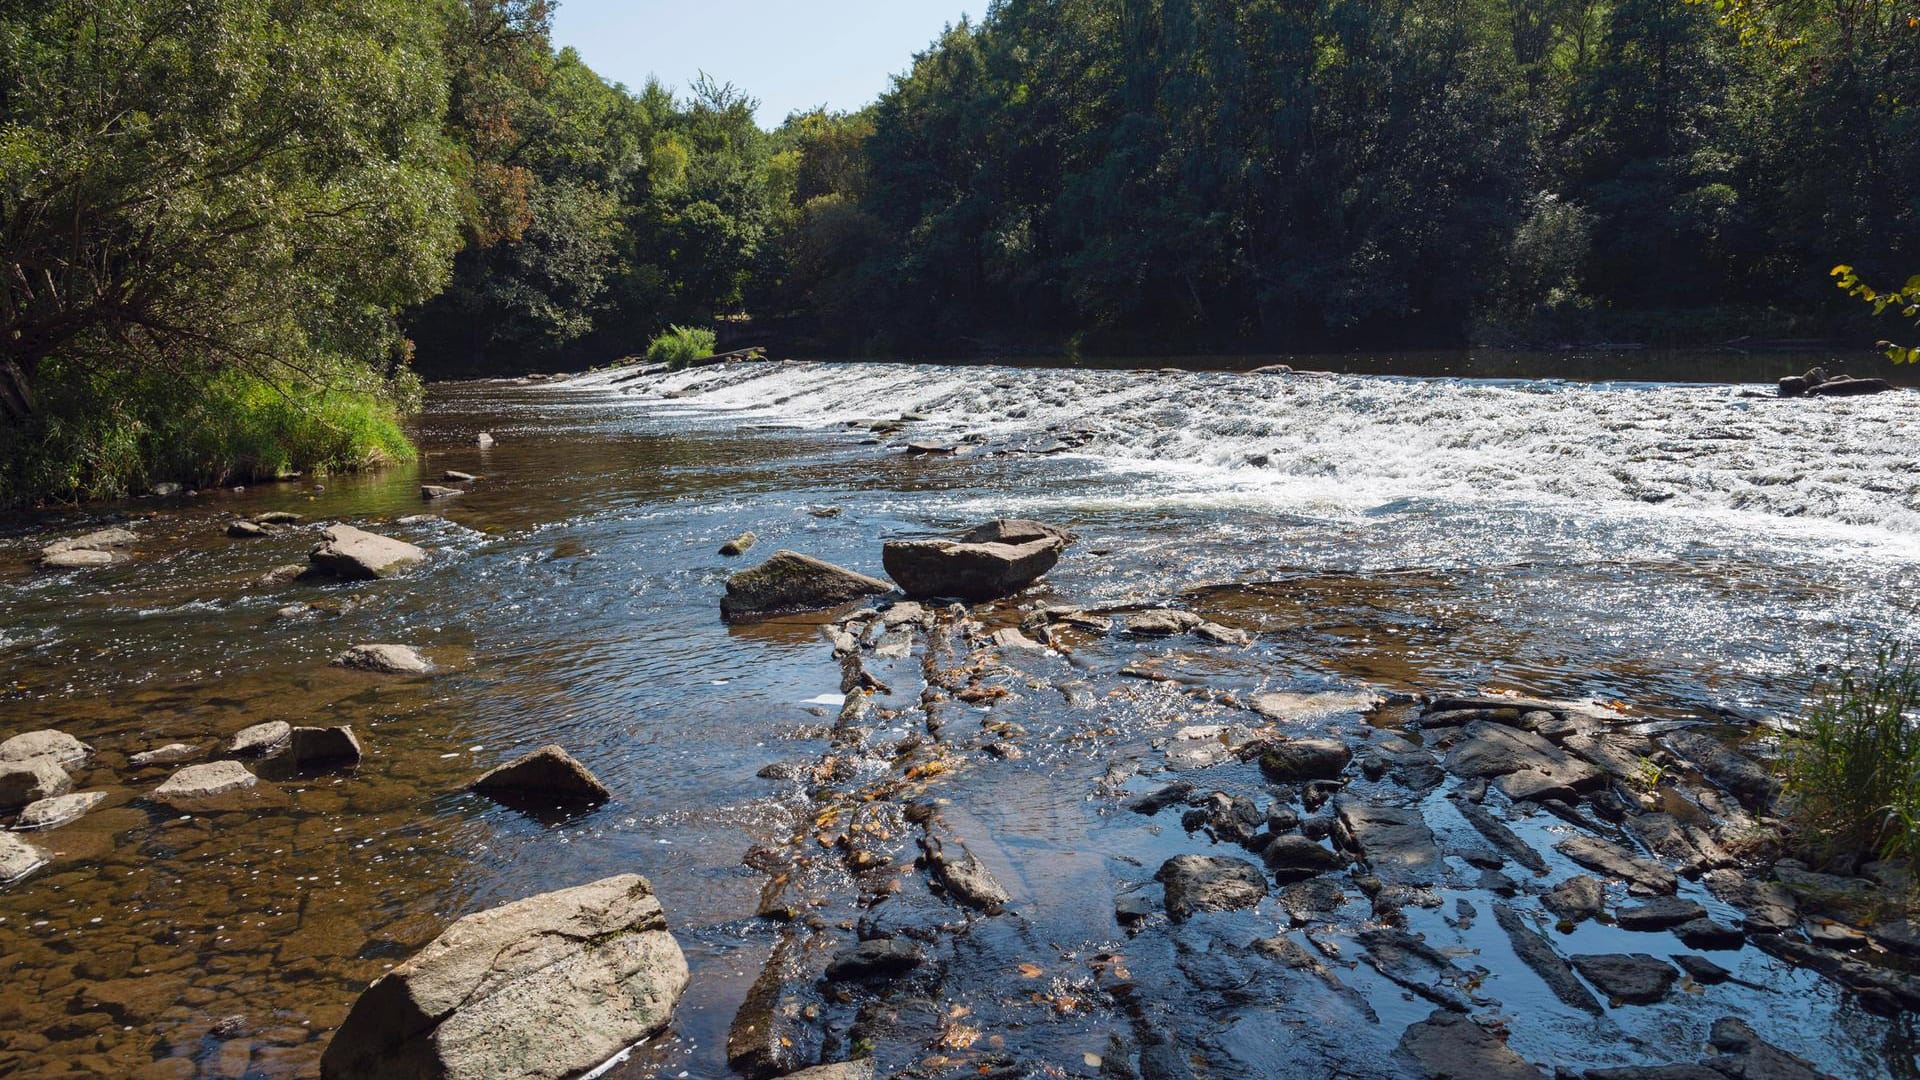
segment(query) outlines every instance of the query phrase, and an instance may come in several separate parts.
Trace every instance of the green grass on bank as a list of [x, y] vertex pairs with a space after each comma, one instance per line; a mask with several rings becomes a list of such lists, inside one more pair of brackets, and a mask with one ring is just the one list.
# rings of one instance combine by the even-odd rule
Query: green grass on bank
[[650, 362], [667, 364], [674, 368], [681, 368], [694, 361], [714, 355], [717, 339], [715, 332], [709, 329], [679, 326], [675, 325], [655, 337], [649, 345], [646, 356]]
[[162, 481], [202, 487], [253, 482], [287, 474], [353, 471], [411, 459], [418, 456], [402, 425], [415, 390], [344, 378], [283, 384], [229, 370], [201, 381], [186, 377], [55, 377], [42, 384], [36, 417], [27, 425], [0, 430], [0, 508], [140, 495]]
[[1910, 651], [1890, 644], [1879, 651], [1872, 666], [1848, 671], [1822, 689], [1801, 730], [1785, 742], [1782, 762], [1791, 815], [1796, 825], [1796, 841], [1809, 854], [1823, 859], [1834, 856], [1909, 860], [1920, 854], [1920, 677]]

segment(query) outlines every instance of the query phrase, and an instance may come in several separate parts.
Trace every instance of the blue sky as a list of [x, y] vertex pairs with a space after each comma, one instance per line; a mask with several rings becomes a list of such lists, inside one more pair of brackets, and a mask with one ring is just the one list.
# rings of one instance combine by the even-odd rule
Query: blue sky
[[827, 0], [823, 3], [769, 0], [560, 0], [552, 21], [555, 44], [577, 48], [587, 64], [604, 77], [638, 87], [652, 74], [680, 94], [701, 71], [739, 87], [761, 101], [759, 119], [763, 126], [777, 126], [790, 112], [822, 105], [838, 110], [855, 109], [877, 98], [889, 85], [889, 75], [904, 72], [913, 56], [964, 14], [976, 20], [985, 12], [986, 0]]

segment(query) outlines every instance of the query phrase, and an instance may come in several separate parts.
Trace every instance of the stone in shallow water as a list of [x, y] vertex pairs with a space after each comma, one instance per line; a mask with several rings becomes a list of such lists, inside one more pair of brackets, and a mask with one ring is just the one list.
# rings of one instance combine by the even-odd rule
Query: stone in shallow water
[[291, 739], [293, 728], [285, 721], [268, 721], [247, 727], [236, 733], [229, 747], [229, 752], [243, 756], [261, 756], [275, 751]]
[[1635, 931], [1653, 931], [1670, 929], [1707, 916], [1706, 909], [1697, 903], [1673, 897], [1660, 897], [1638, 906], [1615, 909], [1615, 923], [1623, 929]]
[[1409, 1026], [1399, 1044], [1399, 1052], [1417, 1064], [1422, 1075], [1440, 1080], [1545, 1080], [1541, 1071], [1521, 1057], [1496, 1036], [1460, 1013], [1440, 1009], [1431, 1014], [1426, 1021]]
[[1012, 900], [1011, 896], [985, 865], [958, 839], [927, 834], [920, 842], [933, 875], [950, 896], [963, 904], [991, 914], [999, 912]]
[[881, 595], [894, 591], [891, 584], [796, 552], [779, 550], [760, 565], [732, 575], [726, 582], [726, 594], [721, 601], [722, 616], [731, 619], [835, 607], [871, 595]]
[[437, 485], [423, 485], [420, 490], [421, 498], [429, 501], [442, 499], [460, 495], [465, 493], [461, 489]]
[[1271, 780], [1284, 783], [1312, 780], [1334, 780], [1342, 774], [1353, 756], [1345, 743], [1337, 739], [1277, 737], [1257, 744], [1259, 765], [1264, 775]]
[[1678, 977], [1678, 972], [1666, 962], [1647, 954], [1599, 954], [1572, 957], [1572, 965], [1598, 989], [1616, 1002], [1640, 1005], [1652, 1004], [1664, 999]]
[[352, 765], [359, 762], [363, 755], [362, 748], [350, 725], [325, 727], [296, 727], [291, 729], [288, 754], [294, 764], [299, 767]]
[[1497, 922], [1508, 935], [1515, 952], [1547, 985], [1562, 1002], [1596, 1015], [1604, 1011], [1592, 994], [1575, 976], [1572, 969], [1548, 941], [1528, 925], [1518, 912], [1506, 903], [1495, 903], [1493, 907]]
[[30, 803], [66, 793], [71, 787], [72, 781], [65, 769], [54, 759], [49, 757], [38, 757], [30, 760], [0, 763], [0, 809], [10, 809], [24, 806]]
[[18, 830], [40, 830], [54, 828], [77, 819], [106, 799], [108, 794], [99, 790], [66, 794], [35, 801], [22, 810], [14, 826]]
[[1319, 844], [1303, 836], [1288, 834], [1274, 836], [1260, 848], [1260, 855], [1278, 882], [1285, 883], [1297, 882], [1344, 866], [1346, 860]]
[[1201, 912], [1237, 910], [1254, 906], [1269, 893], [1266, 878], [1259, 868], [1243, 859], [1213, 856], [1183, 855], [1166, 860], [1155, 877], [1163, 883], [1169, 916], [1178, 922]]
[[182, 743], [170, 743], [152, 750], [134, 754], [129, 757], [129, 764], [135, 767], [144, 767], [162, 764], [170, 764], [190, 759], [200, 752], [198, 747]]
[[1169, 636], [1188, 632], [1199, 626], [1203, 621], [1200, 617], [1188, 612], [1168, 609], [1144, 612], [1128, 616], [1125, 631], [1136, 636]]
[[432, 664], [411, 647], [395, 644], [363, 644], [353, 646], [333, 659], [331, 665], [384, 674], [426, 674], [432, 671]]
[[1432, 834], [1419, 810], [1411, 807], [1378, 806], [1355, 799], [1340, 797], [1335, 800], [1337, 833], [1343, 844], [1359, 853], [1374, 876], [1387, 884], [1428, 885], [1439, 883], [1447, 876], [1446, 866]]
[[688, 967], [648, 881], [630, 874], [522, 900], [460, 919], [414, 957], [372, 984], [357, 1001], [321, 1057], [321, 1076], [327, 1080], [552, 1080], [579, 1075], [666, 1027], [688, 981]]
[[1576, 835], [1557, 843], [1555, 850], [1589, 869], [1628, 881], [1632, 885], [1654, 893], [1673, 894], [1677, 888], [1677, 880], [1673, 873], [1660, 865], [1634, 855], [1621, 847], [1590, 836]]
[[46, 853], [36, 846], [8, 833], [0, 833], [0, 885], [9, 884], [20, 880], [45, 864], [48, 860]]
[[258, 779], [237, 761], [217, 761], [182, 768], [152, 792], [149, 798], [175, 806], [189, 805], [253, 787]]
[[47, 729], [19, 734], [0, 742], [0, 762], [15, 762], [32, 760], [38, 758], [49, 758], [62, 765], [73, 765], [85, 760], [92, 751], [89, 745], [61, 731]]
[[314, 572], [344, 580], [369, 580], [387, 577], [402, 567], [426, 560], [426, 552], [417, 546], [349, 526], [337, 525], [324, 530], [325, 541], [311, 552], [309, 558]]
[[862, 942], [838, 952], [829, 963], [825, 973], [828, 979], [838, 981], [892, 977], [919, 967], [924, 959], [919, 949], [909, 942], [897, 939], [883, 939]]
[[506, 801], [521, 801], [529, 799], [550, 799], [566, 802], [601, 803], [611, 798], [611, 793], [588, 769], [559, 746], [550, 744], [493, 769], [472, 782], [470, 790]]
[[883, 567], [910, 598], [951, 597], [969, 601], [983, 601], [1013, 594], [1025, 588], [1057, 564], [1064, 542], [1047, 536], [1018, 544], [1002, 543], [963, 543], [945, 540], [890, 541], [883, 546]]
[[1568, 921], [1578, 922], [1598, 915], [1603, 908], [1605, 897], [1603, 884], [1597, 879], [1586, 875], [1577, 875], [1555, 886], [1542, 897], [1542, 902], [1548, 911]]

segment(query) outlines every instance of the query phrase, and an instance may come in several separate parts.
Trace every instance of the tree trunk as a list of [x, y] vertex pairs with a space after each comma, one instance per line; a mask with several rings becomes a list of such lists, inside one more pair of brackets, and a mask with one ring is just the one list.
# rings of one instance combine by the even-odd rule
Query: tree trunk
[[0, 359], [0, 416], [5, 418], [9, 426], [25, 423], [33, 415], [35, 403], [28, 374], [11, 359]]

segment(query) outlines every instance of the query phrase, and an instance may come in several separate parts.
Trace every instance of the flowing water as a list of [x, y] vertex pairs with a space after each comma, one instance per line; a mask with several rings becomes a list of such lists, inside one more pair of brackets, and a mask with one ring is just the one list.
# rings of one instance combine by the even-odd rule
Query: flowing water
[[[1113, 681], [1138, 650], [1094, 643], [1013, 713], [1037, 738], [1022, 761], [968, 769], [935, 794], [1028, 909], [1017, 930], [998, 919], [950, 967], [941, 1002], [916, 1022], [954, 1051], [922, 1060], [923, 1075], [979, 1066], [985, 1046], [1062, 1075], [1093, 1075], [1116, 1038], [1112, 1016], [1060, 1002], [1102, 994], [1087, 959], [1122, 951], [1109, 900], [1193, 840], [1115, 812], [1093, 792], [1115, 759], [1138, 759], [1175, 728], [1230, 711], [1169, 687], [1439, 691], [1486, 688], [1619, 703], [1642, 719], [1790, 720], [1806, 699], [1809, 674], [1909, 625], [1920, 564], [1920, 394], [1781, 402], [1755, 382], [1808, 360], [1605, 358], [1590, 363], [1428, 358], [1411, 366], [1328, 359], [1363, 375], [1261, 375], [1225, 371], [879, 364], [742, 364], [637, 380], [617, 371], [554, 383], [434, 386], [418, 435], [430, 457], [417, 468], [130, 503], [121, 510], [142, 539], [126, 564], [66, 574], [28, 568], [38, 544], [97, 525], [102, 514], [37, 517], [0, 538], [0, 733], [59, 727], [96, 747], [74, 786], [111, 796], [81, 821], [32, 837], [54, 861], [0, 895], [0, 1076], [312, 1077], [325, 1039], [362, 987], [467, 911], [618, 872], [640, 871], [654, 882], [695, 973], [672, 1028], [613, 1075], [727, 1076], [726, 1031], [775, 942], [758, 911], [766, 878], [742, 854], [790, 840], [811, 810], [800, 786], [755, 775], [768, 762], [819, 755], [842, 686], [816, 618], [727, 627], [718, 618], [726, 538], [751, 528], [763, 553], [788, 547], [877, 574], [881, 539], [945, 531], [993, 516], [1032, 516], [1071, 527], [1081, 539], [1049, 578], [1047, 599], [1118, 608], [1177, 602], [1257, 634], [1253, 647], [1224, 656], [1153, 649], [1172, 682]], [[1846, 1077], [1915, 1075], [1907, 1030], [1749, 949], [1738, 972], [1769, 991], [1717, 987], [1710, 1004], [1618, 1010], [1602, 1040], [1509, 977], [1506, 1009], [1549, 1017], [1513, 1040], [1533, 1060], [1593, 1065], [1693, 1058], [1713, 1012], [1752, 1016], [1764, 1035]], [[1425, 1015], [1387, 983], [1349, 974], [1377, 1020], [1318, 1005], [1251, 1010], [1243, 1000], [1158, 1001], [1146, 1009], [1217, 1075], [1378, 1074], [1400, 1028]], [[128, 755], [178, 741], [212, 752], [242, 726], [274, 719], [354, 725], [370, 755], [352, 772], [269, 777], [240, 810], [182, 815], [140, 801], [171, 767], [131, 768]], [[429, 565], [398, 579], [350, 586], [265, 585], [262, 574], [306, 555], [312, 527], [245, 542], [223, 535], [229, 517], [279, 509], [373, 528], [430, 548]], [[510, 756], [552, 741], [565, 745], [617, 793], [613, 804], [586, 816], [540, 821], [463, 792], [467, 779]], [[1209, 952], [1188, 928], [1134, 948], [1133, 970], [1250, 986], [1243, 962]], [[341, 648], [370, 640], [416, 645], [441, 668], [433, 678], [387, 679], [328, 667]], [[418, 484], [451, 467], [485, 477], [422, 523]], [[1495, 954], [1505, 942], [1425, 911], [1419, 927]], [[1589, 383], [1519, 377], [1537, 371], [1627, 373], [1637, 380]], [[1004, 962], [1025, 953], [1047, 972], [1043, 994]], [[1379, 1038], [1329, 1037], [1321, 1023], [1379, 1026]], [[855, 1040], [829, 1023], [824, 1051]], [[1593, 951], [1620, 933], [1589, 925]], [[909, 439], [949, 453], [902, 453]]]

